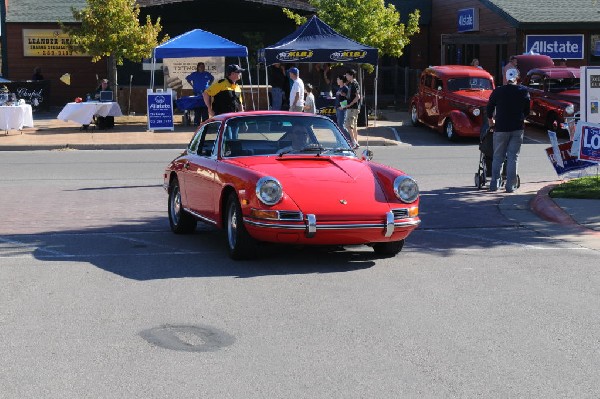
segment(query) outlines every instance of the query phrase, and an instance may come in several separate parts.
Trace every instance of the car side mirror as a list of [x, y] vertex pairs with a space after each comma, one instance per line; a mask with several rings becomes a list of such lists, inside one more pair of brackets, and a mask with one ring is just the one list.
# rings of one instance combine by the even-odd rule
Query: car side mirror
[[362, 151], [361, 158], [364, 160], [371, 161], [373, 157], [373, 152], [370, 150], [366, 149]]
[[438, 86], [437, 89], [438, 91], [442, 91], [442, 86]]

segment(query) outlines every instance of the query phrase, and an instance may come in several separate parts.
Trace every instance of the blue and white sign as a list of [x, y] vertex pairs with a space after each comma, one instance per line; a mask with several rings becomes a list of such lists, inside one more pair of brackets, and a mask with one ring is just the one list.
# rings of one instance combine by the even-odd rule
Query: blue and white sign
[[526, 52], [538, 53], [543, 55], [547, 55], [552, 58], [556, 59], [560, 58], [573, 59], [584, 59], [584, 35], [579, 34], [577, 35], [526, 35]]
[[581, 127], [581, 133], [579, 157], [580, 160], [595, 162], [600, 164], [600, 127], [596, 124], [590, 124], [584, 123], [580, 125]]
[[467, 8], [458, 10], [458, 32], [462, 32], [479, 31], [479, 9], [473, 8]]
[[174, 130], [173, 109], [173, 99], [172, 90], [152, 92], [151, 88], [147, 90], [148, 126], [148, 130]]

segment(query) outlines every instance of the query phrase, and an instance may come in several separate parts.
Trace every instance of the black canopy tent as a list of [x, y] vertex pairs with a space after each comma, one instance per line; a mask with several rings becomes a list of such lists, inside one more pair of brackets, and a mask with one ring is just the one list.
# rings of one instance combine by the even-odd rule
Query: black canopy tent
[[[323, 63], [327, 62], [334, 63], [344, 62], [355, 63], [366, 63], [375, 66], [375, 112], [377, 108], [378, 53], [378, 49], [358, 43], [338, 33], [315, 15], [308, 21], [302, 25], [294, 32], [273, 45], [259, 50], [259, 60], [267, 66], [277, 63], [311, 63], [316, 62]], [[267, 86], [268, 84], [268, 75], [265, 70]]]

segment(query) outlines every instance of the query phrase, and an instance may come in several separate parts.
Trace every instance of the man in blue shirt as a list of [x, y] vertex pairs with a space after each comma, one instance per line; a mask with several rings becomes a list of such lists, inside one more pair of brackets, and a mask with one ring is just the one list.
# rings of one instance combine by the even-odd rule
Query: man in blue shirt
[[199, 125], [200, 121], [208, 120], [208, 108], [204, 102], [202, 94], [207, 87], [214, 81], [214, 76], [205, 70], [205, 65], [202, 61], [197, 64], [197, 70], [186, 77], [186, 81], [193, 87], [194, 96], [199, 96], [200, 107], [194, 109], [194, 124]]
[[493, 144], [494, 150], [492, 166], [492, 178], [489, 191], [497, 191], [500, 181], [502, 164], [506, 158], [506, 193], [513, 193], [517, 187], [517, 172], [518, 158], [524, 135], [524, 121], [530, 111], [530, 97], [528, 92], [523, 86], [516, 84], [520, 74], [517, 69], [511, 68], [506, 71], [505, 76], [507, 84], [497, 87], [490, 96], [486, 111], [491, 125], [495, 124], [493, 136]]

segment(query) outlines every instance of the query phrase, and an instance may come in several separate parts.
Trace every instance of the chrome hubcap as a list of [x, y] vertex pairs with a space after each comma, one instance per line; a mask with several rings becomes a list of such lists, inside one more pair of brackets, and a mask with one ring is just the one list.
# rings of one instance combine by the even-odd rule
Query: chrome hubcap
[[411, 115], [413, 123], [414, 122], [418, 121], [417, 120], [417, 110], [415, 105], [414, 107], [413, 105]]
[[171, 214], [172, 220], [174, 224], [178, 224], [181, 210], [181, 196], [178, 187], [174, 187], [173, 192], [171, 206]]
[[446, 130], [448, 138], [451, 138], [453, 135], [453, 127], [451, 122], [448, 122]]
[[228, 239], [230, 248], [234, 248], [236, 244], [237, 222], [237, 214], [235, 204], [232, 203], [230, 206], [229, 211]]

